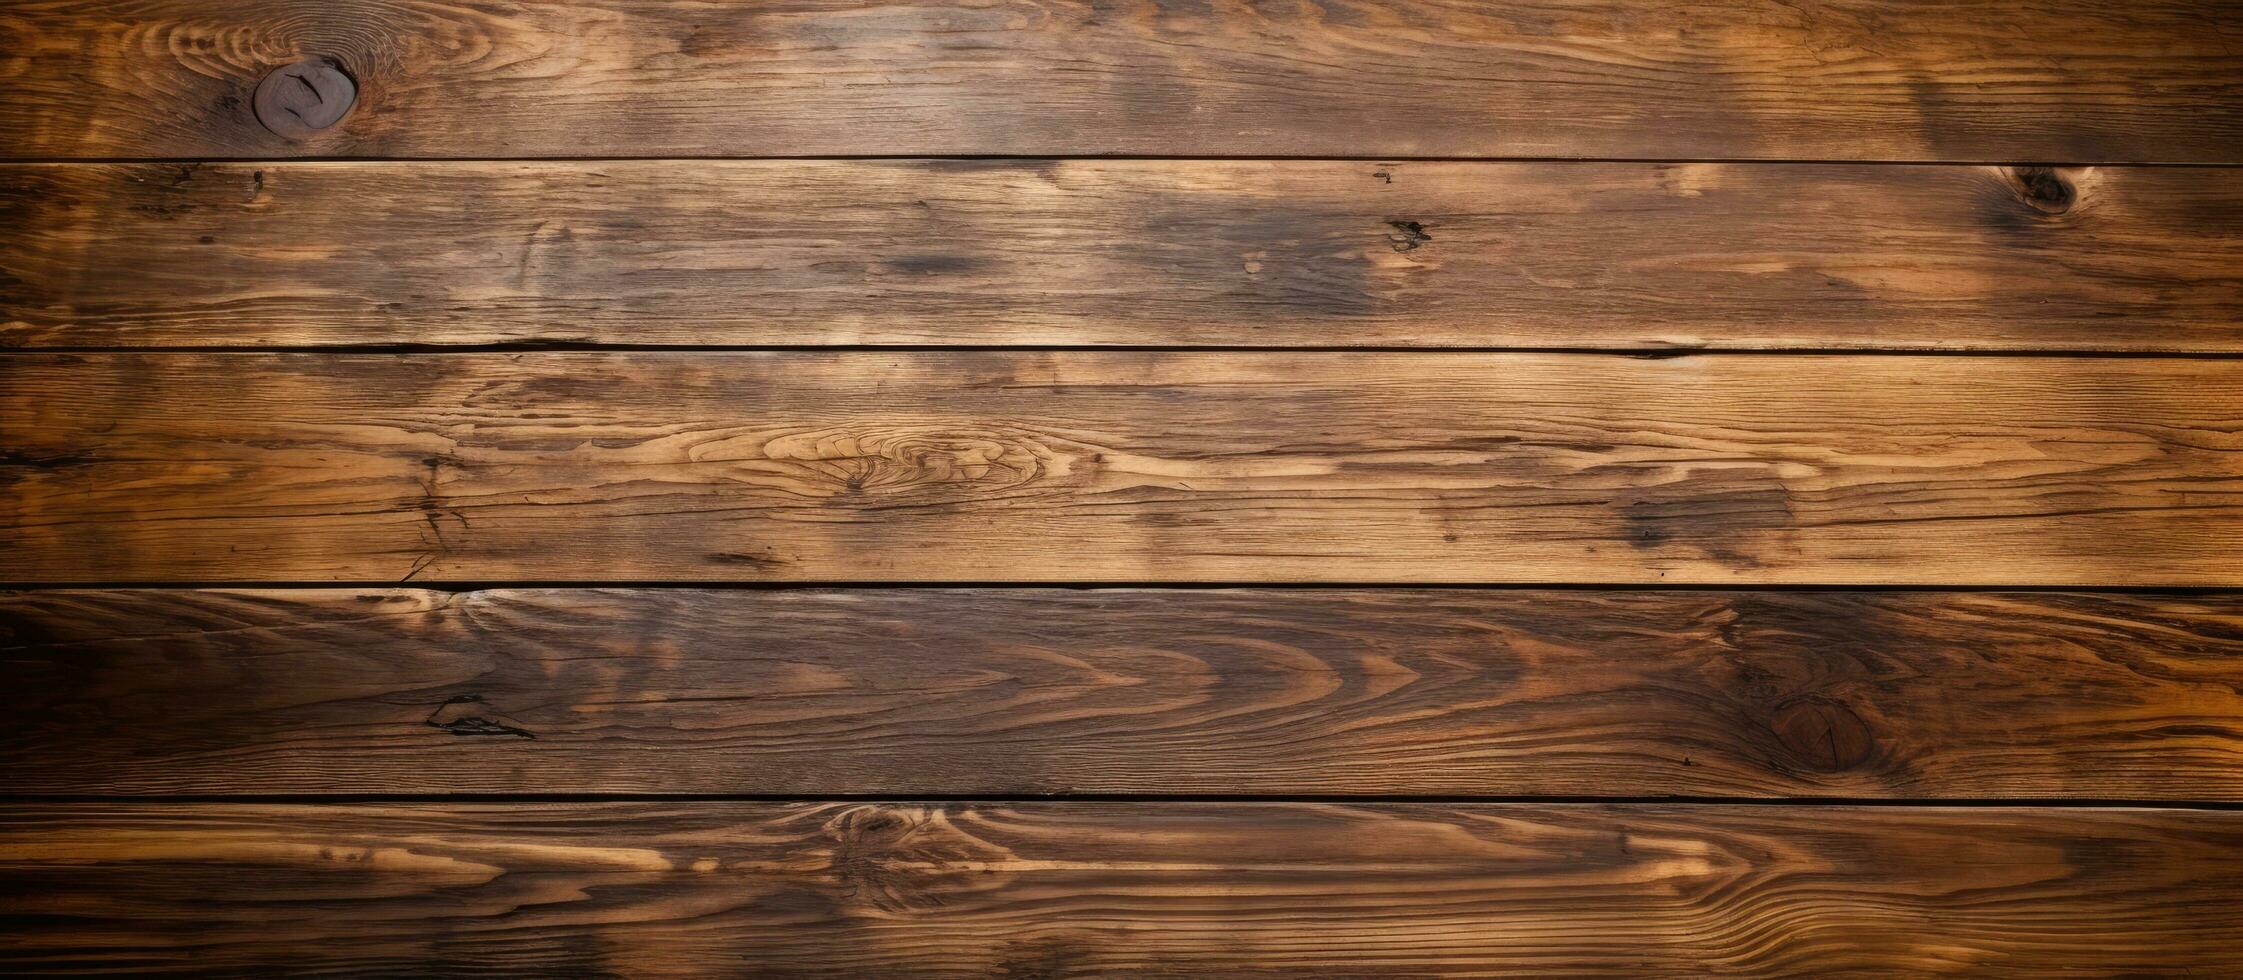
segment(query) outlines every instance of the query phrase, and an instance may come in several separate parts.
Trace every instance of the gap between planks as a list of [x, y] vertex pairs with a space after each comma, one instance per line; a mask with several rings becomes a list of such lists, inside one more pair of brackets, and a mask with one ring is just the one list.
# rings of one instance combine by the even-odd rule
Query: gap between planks
[[2062, 168], [2149, 169], [2243, 169], [2243, 162], [2134, 161], [2118, 162], [2080, 159], [1934, 158], [1900, 159], [1569, 156], [1428, 156], [1155, 154], [815, 154], [811, 155], [707, 155], [581, 156], [538, 155], [465, 157], [331, 155], [312, 157], [218, 156], [86, 157], [32, 157], [0, 159], [0, 167], [78, 165], [171, 165], [206, 164], [297, 166], [372, 164], [465, 165], [523, 163], [567, 163], [876, 162], [1216, 162], [1233, 163], [1280, 162], [1582, 165], [1600, 164], [1782, 166], [1850, 166], [1908, 168], [2020, 166]]
[[2201, 351], [1972, 348], [1897, 348], [1787, 347], [1741, 348], [1630, 346], [1615, 347], [1330, 345], [1278, 347], [1263, 345], [1121, 344], [1077, 345], [1023, 344], [976, 344], [954, 345], [904, 344], [777, 345], [767, 344], [637, 344], [586, 342], [519, 341], [481, 344], [308, 344], [224, 346], [94, 345], [0, 348], [0, 356], [100, 354], [284, 354], [427, 355], [565, 353], [649, 353], [685, 355], [720, 353], [1199, 353], [1376, 354], [1445, 355], [1470, 354], [1556, 355], [1664, 360], [1698, 357], [1938, 357], [2068, 359], [2243, 360], [2243, 351]]
[[321, 793], [237, 794], [188, 793], [156, 795], [0, 793], [0, 805], [286, 805], [341, 806], [393, 804], [766, 803], [1008, 804], [1012, 803], [1241, 804], [1282, 805], [1296, 803], [1432, 805], [1675, 806], [1864, 808], [1893, 809], [2082, 809], [2243, 811], [2243, 801], [2113, 797], [2054, 797], [1914, 798], [1802, 796], [1770, 797], [1687, 795], [1625, 796], [1288, 793], [1284, 794], [1130, 793], [1002, 794], [950, 794], [896, 791], [800, 794], [704, 793]]
[[[1265, 591], [1440, 590], [1566, 592], [1697, 592], [2054, 594], [2082, 592], [2163, 596], [2218, 596], [2243, 594], [2243, 586], [2184, 586], [2073, 584], [2049, 585], [1957, 584], [1803, 584], [1591, 582], [1553, 583], [1512, 582], [1274, 581], [1103, 581], [1053, 582], [1030, 580], [815, 580], [741, 581], [683, 579], [653, 580], [504, 579], [415, 581], [403, 587], [425, 592], [466, 593], [503, 589], [572, 589], [586, 591], [653, 590], [766, 592], [849, 589], [869, 591], [1007, 589], [1043, 591], [1155, 590], [1180, 591], [1261, 590]], [[398, 582], [378, 579], [365, 581], [303, 580], [209, 580], [0, 582], [0, 592], [83, 590], [191, 591], [237, 589], [272, 591], [402, 587]]]

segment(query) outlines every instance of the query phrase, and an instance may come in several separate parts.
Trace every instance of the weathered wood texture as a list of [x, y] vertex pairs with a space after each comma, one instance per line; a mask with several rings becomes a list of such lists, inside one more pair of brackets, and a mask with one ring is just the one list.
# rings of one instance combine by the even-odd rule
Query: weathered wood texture
[[817, 796], [1192, 793], [1283, 795], [2056, 797], [2243, 800], [2243, 597], [2067, 594], [1223, 590], [622, 591], [563, 589], [441, 593], [416, 590], [40, 591], [0, 597], [0, 786], [22, 793], [713, 793]]
[[2037, 349], [2243, 351], [2243, 169], [1380, 163], [1287, 161], [783, 162], [464, 163], [0, 166], [0, 204], [13, 244], [0, 252], [0, 346], [223, 346], [550, 341], [690, 345], [936, 344]]
[[[582, 3], [470, 0], [16, 0], [0, 11], [0, 152], [21, 157], [267, 157], [308, 154], [436, 157], [935, 154], [1373, 155], [2220, 162], [2243, 158], [2243, 21], [2233, 0], [1806, 0], [1427, 2], [1396, 0], [1273, 2], [982, 0], [937, 4], [824, 0], [714, 5], [696, 0]], [[308, 59], [330, 59], [357, 82], [357, 106], [337, 126], [284, 138], [259, 124], [252, 95], [266, 73]]]
[[2235, 586], [2243, 583], [2243, 361], [2186, 359], [1720, 356], [1657, 359], [1555, 354], [1134, 353], [1076, 352], [11, 355], [0, 368], [8, 489], [1, 554], [19, 582], [533, 580], [1552, 582]]
[[955, 804], [651, 804], [356, 806], [0, 806], [0, 965], [8, 968], [460, 974], [1105, 976], [1462, 973], [1681, 975], [2233, 975], [2243, 969], [2243, 812], [1657, 806], [959, 803]]

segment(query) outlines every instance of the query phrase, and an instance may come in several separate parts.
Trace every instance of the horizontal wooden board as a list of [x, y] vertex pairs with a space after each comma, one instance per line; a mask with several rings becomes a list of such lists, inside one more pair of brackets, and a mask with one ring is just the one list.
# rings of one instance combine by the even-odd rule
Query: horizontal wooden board
[[[713, 6], [701, 0], [555, 3], [504, 0], [12, 0], [0, 18], [0, 153], [21, 157], [269, 157], [318, 154], [425, 157], [938, 154], [1378, 155], [2232, 163], [2243, 156], [2243, 28], [2228, 0], [1960, 0], [1722, 0], [1661, 4], [1587, 0], [1439, 4], [1404, 0], [1250, 3], [991, 0], [938, 4], [828, 0]], [[329, 129], [305, 129], [339, 112], [321, 96], [318, 115], [260, 125], [259, 80], [305, 62], [357, 100]]]
[[368, 806], [64, 805], [0, 807], [0, 967], [16, 970], [340, 972], [369, 975], [861, 975], [1032, 976], [1511, 974], [1536, 975], [2234, 975], [2243, 966], [2243, 813], [2143, 810], [1660, 806], [956, 803], [950, 804], [580, 804]]
[[66, 794], [473, 793], [684, 793], [822, 796], [1236, 793], [1272, 795], [2024, 797], [2243, 800], [2243, 595], [1399, 590], [501, 590], [463, 593], [389, 590], [42, 591], [0, 596], [0, 781], [13, 792]]
[[2243, 572], [2243, 361], [2081, 358], [1702, 356], [1663, 359], [1553, 354], [1138, 353], [1064, 352], [11, 355], [0, 367], [8, 491], [0, 556], [20, 582], [491, 581], [1531, 582], [2239, 586]]
[[774, 345], [881, 344], [2013, 349], [2243, 351], [2243, 169], [2095, 168], [1047, 160], [143, 165], [0, 166], [0, 210], [13, 226], [15, 246], [0, 252], [0, 346], [216, 346], [550, 342]]

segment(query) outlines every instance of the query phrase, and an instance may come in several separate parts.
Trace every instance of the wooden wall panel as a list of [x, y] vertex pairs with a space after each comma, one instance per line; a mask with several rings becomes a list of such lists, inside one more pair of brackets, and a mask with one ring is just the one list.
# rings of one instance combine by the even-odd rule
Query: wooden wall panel
[[2243, 800], [2243, 596], [2036, 594], [1398, 590], [497, 590], [457, 594], [406, 590], [34, 591], [0, 598], [0, 783], [15, 792], [60, 794], [673, 793], [833, 796], [1136, 794], [2014, 798]]
[[2243, 4], [2235, 0], [738, 0], [11, 0], [0, 7], [0, 719], [0, 973], [635, 976], [2243, 975]]
[[0, 966], [14, 970], [251, 971], [441, 974], [1081, 976], [1520, 973], [1645, 975], [2236, 974], [2243, 965], [2243, 813], [2157, 810], [1235, 804], [649, 804], [345, 806], [93, 805], [0, 807]]
[[[974, 155], [1442, 156], [2232, 163], [2243, 156], [2243, 25], [2231, 0], [1958, 0], [1729, 0], [1652, 4], [1604, 0], [1535, 0], [1513, 3], [980, 0], [935, 4], [830, 0], [714, 5], [696, 0], [546, 3], [507, 0], [13, 0], [0, 14], [0, 153], [15, 157], [572, 156]], [[285, 137], [258, 124], [255, 86], [269, 72], [303, 59], [330, 59], [357, 84], [356, 106], [332, 128]]]
[[2243, 351], [2243, 170], [2191, 168], [2044, 169], [1977, 167], [1044, 160], [1040, 161], [791, 161], [0, 166], [0, 209], [14, 224], [13, 246], [0, 252], [0, 346], [216, 346], [553, 342], [768, 345], [907, 344], [2034, 349]]
[[420, 355], [12, 355], [0, 380], [10, 495], [0, 553], [24, 582], [853, 580], [857, 581], [1726, 583], [2233, 586], [2243, 584], [2243, 362], [2231, 360], [1748, 356], [1651, 359], [1590, 355], [1071, 352], [607, 353]]

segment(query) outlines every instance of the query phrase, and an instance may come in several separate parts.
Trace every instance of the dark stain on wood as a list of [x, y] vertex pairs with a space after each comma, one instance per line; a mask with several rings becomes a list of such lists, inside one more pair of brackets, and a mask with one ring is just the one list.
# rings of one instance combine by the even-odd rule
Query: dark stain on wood
[[88, 451], [70, 451], [35, 454], [10, 450], [0, 452], [0, 466], [13, 470], [18, 469], [48, 471], [74, 466], [88, 465], [96, 460], [95, 454]]
[[1430, 241], [1434, 238], [1420, 221], [1401, 219], [1388, 219], [1387, 223], [1394, 231], [1386, 237], [1395, 252], [1405, 252], [1414, 251], [1424, 243]]
[[[0, 781], [20, 791], [71, 794], [437, 792], [464, 782], [485, 792], [900, 793], [984, 794], [1119, 793], [1659, 795], [1778, 797], [2243, 799], [2243, 607], [2235, 597], [2148, 594], [1360, 589], [1021, 590], [988, 588], [774, 590], [39, 590], [0, 597], [10, 684], [0, 690]], [[427, 732], [456, 724], [462, 735], [536, 733], [543, 753], [478, 756]]]
[[773, 554], [735, 551], [729, 552], [712, 552], [707, 556], [709, 560], [724, 564], [733, 564], [764, 568], [781, 568], [789, 562]]
[[1679, 545], [1697, 550], [1714, 559], [1744, 568], [1763, 568], [1765, 557], [1781, 551], [1780, 532], [1798, 526], [1790, 492], [1778, 478], [1718, 470], [1669, 482], [1658, 482], [1626, 492], [1619, 508], [1630, 528], [1623, 540], [1640, 549], [1664, 549]]

